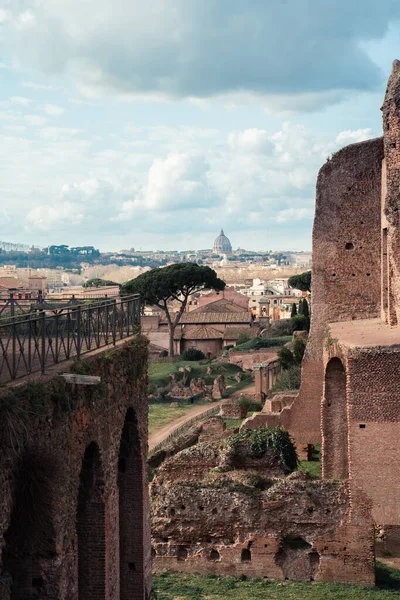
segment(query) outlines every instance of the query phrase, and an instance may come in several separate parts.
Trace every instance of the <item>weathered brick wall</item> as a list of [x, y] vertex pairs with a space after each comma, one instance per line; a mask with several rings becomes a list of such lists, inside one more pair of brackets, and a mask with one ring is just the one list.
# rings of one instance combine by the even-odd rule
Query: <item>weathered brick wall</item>
[[68, 385], [59, 375], [49, 376], [4, 391], [0, 399], [0, 504], [0, 577], [12, 577], [12, 600], [29, 600], [39, 598], [63, 600], [144, 600], [151, 586], [150, 533], [147, 490], [147, 374], [147, 342], [141, 337], [110, 352], [98, 354], [70, 367], [86, 374], [101, 376], [101, 384], [97, 386]]
[[350, 516], [350, 500], [347, 483], [327, 481], [310, 481], [305, 474], [296, 473], [288, 477], [274, 481], [269, 489], [264, 491], [235, 483], [191, 483], [180, 482], [170, 485], [161, 485], [156, 488], [152, 505], [153, 519], [153, 549], [154, 567], [156, 571], [167, 570], [190, 573], [199, 573], [279, 579], [296, 579], [340, 582], [370, 585], [374, 583], [373, 529], [367, 506], [359, 502], [358, 512]]
[[321, 400], [323, 392], [324, 368], [322, 357], [328, 323], [332, 322], [376, 317], [380, 316], [381, 255], [380, 251], [381, 245], [381, 165], [383, 157], [383, 138], [372, 140], [348, 146], [337, 153], [320, 170], [317, 183], [316, 208], [313, 232], [312, 303], [311, 329], [302, 368], [302, 386], [298, 397], [291, 409], [282, 412], [281, 422], [290, 431], [297, 443], [299, 452], [303, 456], [306, 445], [320, 443]]
[[348, 358], [348, 404], [350, 435], [349, 440], [350, 478], [371, 498], [373, 507], [372, 512], [375, 522], [379, 525], [395, 525], [400, 527], [400, 467], [398, 442], [400, 437], [400, 389], [398, 378], [400, 371], [400, 347], [378, 348], [365, 349], [350, 352]]
[[385, 259], [382, 263], [382, 268], [384, 288], [382, 297], [385, 316], [387, 322], [392, 325], [400, 324], [400, 221], [399, 208], [400, 166], [400, 120], [399, 116], [400, 102], [400, 62], [395, 59], [382, 108], [383, 118], [385, 165], [384, 173], [385, 179], [383, 188], [382, 241], [383, 253]]

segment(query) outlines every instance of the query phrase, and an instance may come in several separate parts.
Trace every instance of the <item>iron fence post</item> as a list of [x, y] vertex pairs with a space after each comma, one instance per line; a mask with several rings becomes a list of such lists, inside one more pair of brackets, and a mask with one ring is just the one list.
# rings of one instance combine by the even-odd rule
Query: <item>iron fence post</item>
[[[16, 324], [14, 320], [12, 320], [11, 324], [12, 342], [12, 368], [11, 366], [12, 374], [11, 376], [14, 380], [16, 377]], [[10, 315], [12, 319], [14, 318], [15, 314], [14, 300], [13, 293], [10, 293]]]
[[113, 327], [112, 331], [113, 345], [117, 344], [116, 343], [116, 320], [117, 316], [116, 309], [116, 303], [114, 300], [113, 309]]
[[81, 307], [79, 304], [77, 307], [77, 356], [79, 359], [81, 352]]
[[41, 364], [41, 371], [43, 375], [45, 374], [46, 360], [46, 314], [44, 310], [42, 310], [40, 314], [41, 314], [41, 358], [40, 356]]

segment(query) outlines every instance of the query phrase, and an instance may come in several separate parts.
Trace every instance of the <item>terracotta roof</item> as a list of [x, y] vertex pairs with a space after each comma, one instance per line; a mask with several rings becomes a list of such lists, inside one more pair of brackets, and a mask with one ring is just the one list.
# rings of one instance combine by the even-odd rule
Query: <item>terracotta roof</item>
[[244, 312], [243, 306], [240, 306], [229, 300], [222, 298], [219, 300], [214, 301], [195, 309], [191, 312], [196, 314], [203, 313], [214, 313], [219, 312], [223, 313], [230, 312]]
[[0, 277], [0, 286], [5, 288], [8, 289], [20, 289], [24, 287], [23, 283], [19, 280], [15, 278], [11, 277]]
[[193, 340], [206, 339], [222, 339], [224, 333], [210, 326], [201, 325], [194, 328], [186, 328], [174, 338], [177, 339], [189, 339]]
[[219, 323], [223, 324], [228, 323], [237, 323], [242, 324], [249, 323], [251, 319], [250, 315], [247, 311], [235, 312], [197, 312], [193, 311], [188, 313], [184, 313], [180, 321], [181, 324], [187, 324], [191, 323], [195, 324], [210, 323]]
[[238, 327], [232, 326], [230, 327], [226, 327], [223, 337], [223, 339], [228, 340], [237, 340], [242, 334], [246, 335], [250, 338], [257, 337], [258, 328], [254, 327]]

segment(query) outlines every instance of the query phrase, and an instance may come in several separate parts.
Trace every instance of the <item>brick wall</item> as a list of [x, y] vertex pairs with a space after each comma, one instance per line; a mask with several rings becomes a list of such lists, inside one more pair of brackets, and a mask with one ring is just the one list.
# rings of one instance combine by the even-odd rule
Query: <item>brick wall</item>
[[5, 391], [0, 399], [1, 436], [0, 441], [0, 580], [12, 579], [12, 600], [51, 598], [59, 600], [118, 600], [123, 599], [144, 600], [151, 587], [150, 532], [148, 509], [146, 457], [147, 453], [147, 378], [146, 374], [147, 344], [143, 337], [110, 352], [98, 354], [72, 366], [71, 370], [101, 376], [101, 384], [97, 386], [68, 385], [60, 376], [47, 376]]
[[308, 444], [321, 443], [321, 402], [324, 378], [323, 349], [327, 342], [327, 327], [330, 322], [379, 317], [381, 308], [381, 167], [383, 156], [383, 138], [368, 141], [351, 145], [339, 151], [320, 170], [317, 183], [316, 207], [313, 232], [312, 302], [311, 329], [302, 368], [302, 383], [299, 395], [291, 409], [282, 412], [281, 422], [289, 430], [296, 441], [300, 456], [305, 457]]

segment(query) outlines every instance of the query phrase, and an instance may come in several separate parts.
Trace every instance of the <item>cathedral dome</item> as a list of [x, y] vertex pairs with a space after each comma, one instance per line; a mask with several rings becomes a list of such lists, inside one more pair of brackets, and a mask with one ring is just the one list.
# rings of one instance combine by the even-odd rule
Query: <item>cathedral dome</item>
[[213, 247], [213, 253], [216, 254], [228, 254], [232, 253], [232, 247], [230, 241], [224, 234], [223, 229], [221, 229], [221, 232], [219, 236], [215, 239]]

